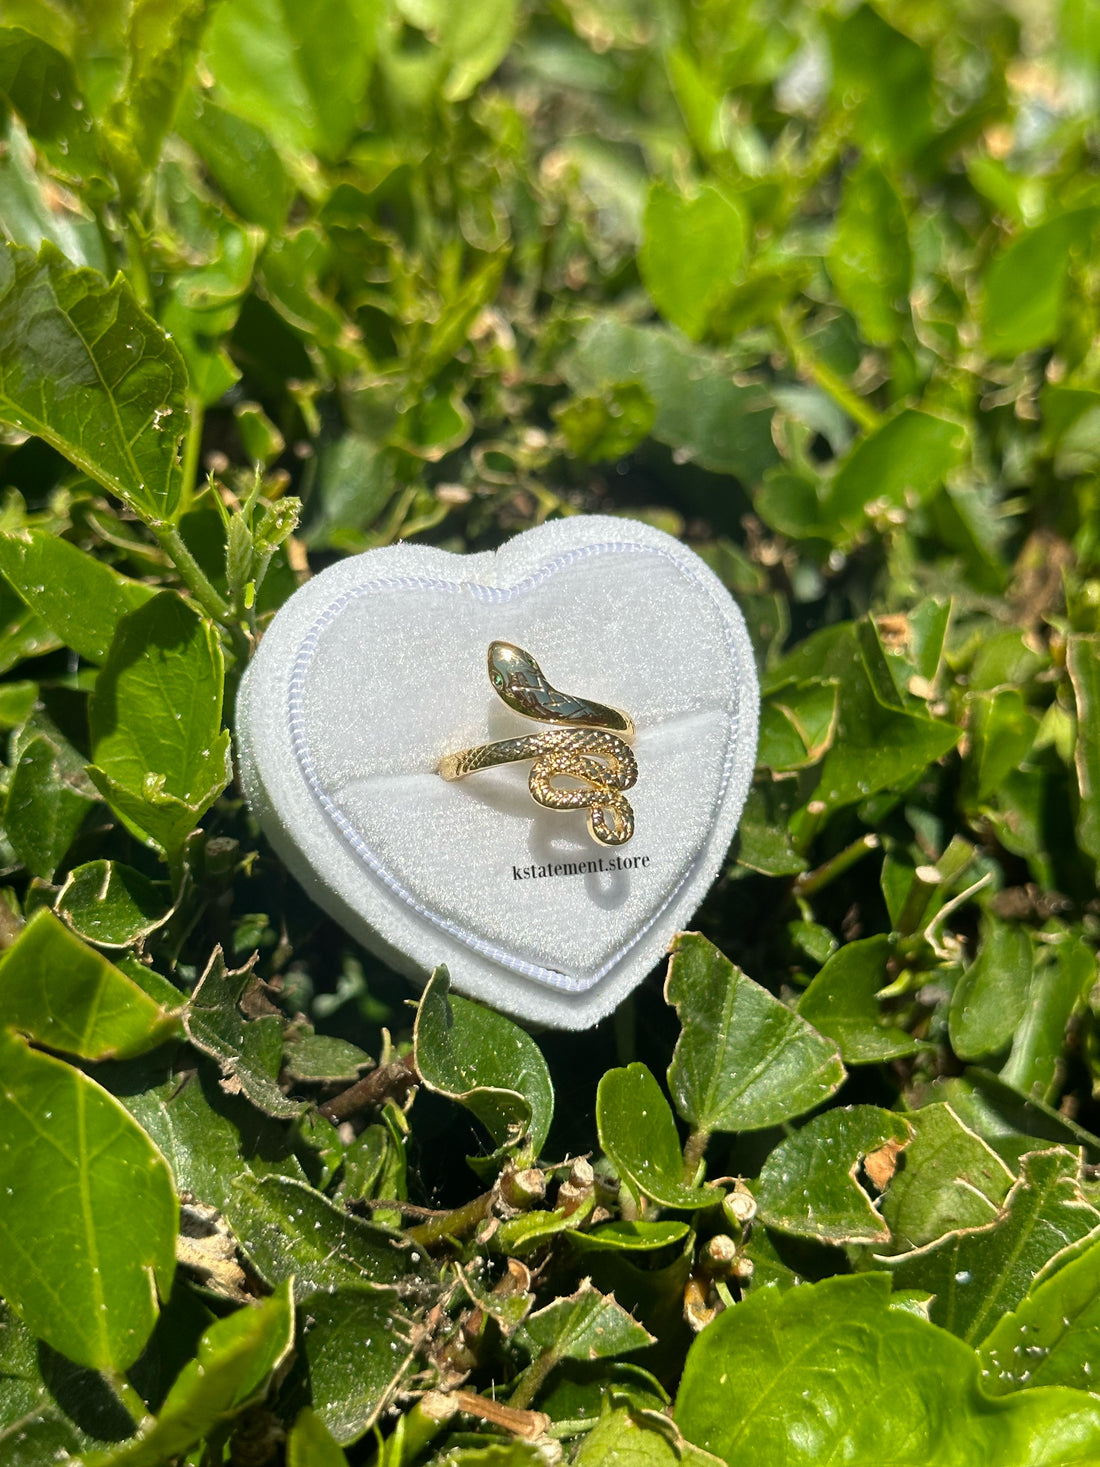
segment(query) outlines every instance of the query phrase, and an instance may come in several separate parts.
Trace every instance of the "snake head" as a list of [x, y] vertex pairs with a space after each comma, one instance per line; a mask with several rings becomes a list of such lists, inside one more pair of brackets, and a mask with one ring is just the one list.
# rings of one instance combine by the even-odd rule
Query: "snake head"
[[491, 684], [498, 694], [513, 706], [509, 694], [514, 695], [517, 690], [536, 685], [543, 680], [539, 666], [529, 654], [517, 646], [503, 641], [494, 641], [489, 645], [487, 657], [488, 673]]

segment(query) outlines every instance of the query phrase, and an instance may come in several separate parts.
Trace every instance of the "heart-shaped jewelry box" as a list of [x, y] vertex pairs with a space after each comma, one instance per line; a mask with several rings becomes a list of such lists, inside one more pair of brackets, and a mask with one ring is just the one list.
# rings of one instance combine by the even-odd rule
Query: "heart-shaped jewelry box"
[[[399, 544], [348, 558], [305, 584], [274, 618], [242, 682], [236, 715], [240, 768], [247, 797], [268, 838], [312, 897], [359, 940], [398, 970], [422, 979], [446, 962], [455, 988], [532, 1023], [579, 1030], [605, 1017], [659, 960], [674, 932], [685, 926], [721, 867], [747, 794], [755, 757], [759, 696], [752, 654], [741, 613], [701, 558], [656, 528], [622, 518], [577, 516], [544, 524], [487, 553], [463, 556], [416, 544]], [[530, 652], [555, 690], [625, 711], [633, 722], [637, 780], [628, 793], [635, 820], [633, 839], [614, 847], [593, 840], [583, 812], [542, 808], [527, 790], [531, 763], [507, 763], [452, 782], [438, 773], [443, 755], [540, 730], [501, 702], [487, 676], [487, 648], [498, 640]]]

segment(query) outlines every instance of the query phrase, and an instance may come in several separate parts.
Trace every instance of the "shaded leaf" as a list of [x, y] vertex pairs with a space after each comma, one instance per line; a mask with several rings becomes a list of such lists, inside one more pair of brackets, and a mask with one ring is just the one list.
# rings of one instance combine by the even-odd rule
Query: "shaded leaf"
[[838, 295], [855, 316], [866, 341], [887, 346], [902, 336], [909, 315], [908, 298], [913, 270], [905, 207], [892, 180], [877, 162], [867, 158], [845, 178], [835, 237], [826, 263]]
[[86, 1455], [83, 1467], [157, 1467], [186, 1451], [221, 1423], [233, 1420], [250, 1402], [262, 1398], [274, 1373], [293, 1347], [294, 1309], [289, 1287], [283, 1287], [261, 1303], [240, 1309], [211, 1325], [201, 1338], [195, 1358], [182, 1368], [155, 1420], [128, 1443], [109, 1452]]
[[723, 1312], [691, 1347], [676, 1402], [675, 1421], [687, 1438], [735, 1467], [749, 1453], [760, 1464], [809, 1467], [840, 1459], [851, 1467], [928, 1467], [971, 1467], [978, 1460], [990, 1467], [1051, 1467], [1086, 1462], [1100, 1450], [1100, 1402], [1084, 1394], [1061, 1389], [1024, 1392], [992, 1402], [980, 1389], [978, 1358], [970, 1348], [910, 1311], [891, 1306], [889, 1279], [881, 1273], [833, 1278], [794, 1289], [755, 1292], [735, 1308]]
[[617, 1355], [641, 1348], [653, 1342], [653, 1336], [611, 1297], [605, 1297], [586, 1279], [573, 1295], [558, 1299], [528, 1317], [518, 1332], [520, 1341], [533, 1357], [549, 1354], [556, 1359], [594, 1360]]
[[414, 1032], [414, 1058], [419, 1074], [427, 1087], [464, 1105], [482, 1122], [497, 1148], [516, 1145], [529, 1137], [531, 1155], [537, 1156], [545, 1141], [553, 1113], [554, 1096], [548, 1068], [540, 1050], [528, 1035], [504, 1015], [451, 993], [446, 968], [435, 969], [419, 1005]]
[[760, 1219], [778, 1231], [834, 1244], [875, 1242], [887, 1239], [890, 1231], [855, 1174], [867, 1156], [888, 1146], [893, 1153], [908, 1145], [913, 1132], [905, 1118], [869, 1105], [831, 1109], [814, 1118], [771, 1150], [753, 1189]]
[[879, 1062], [913, 1053], [920, 1046], [906, 1031], [891, 1023], [876, 995], [888, 982], [887, 964], [892, 951], [892, 941], [888, 935], [879, 935], [846, 944], [828, 959], [803, 994], [798, 1007], [799, 1014], [819, 1032], [835, 1040], [846, 1063], [851, 1064]]
[[1073, 688], [1077, 714], [1077, 736], [1074, 748], [1074, 755], [1080, 801], [1076, 824], [1078, 841], [1082, 850], [1100, 863], [1100, 636], [1075, 636], [1069, 638], [1066, 648], [1066, 665]]
[[834, 1043], [822, 1037], [804, 1020], [744, 974], [700, 934], [681, 934], [674, 939], [665, 993], [666, 1001], [675, 1006], [682, 1028], [668, 1073], [669, 1088], [678, 1111], [697, 1131], [753, 1131], [781, 1123], [820, 1104], [836, 1091], [846, 1076]]
[[304, 1351], [310, 1399], [320, 1422], [340, 1447], [358, 1440], [376, 1421], [411, 1364], [413, 1354], [409, 1339], [411, 1322], [400, 1309], [393, 1292], [345, 1284], [330, 1291], [311, 1292], [301, 1305]]
[[56, 909], [78, 936], [99, 946], [111, 948], [124, 948], [139, 942], [163, 925], [171, 914], [167, 887], [150, 880], [134, 869], [118, 861], [96, 860], [74, 868], [68, 875], [57, 899]]
[[17, 856], [31, 874], [49, 881], [64, 858], [96, 798], [75, 752], [44, 733], [32, 736], [19, 750], [8, 787], [4, 810], [4, 829]]
[[326, 1427], [320, 1416], [311, 1408], [307, 1406], [301, 1409], [287, 1438], [287, 1467], [347, 1467], [347, 1458]]
[[156, 522], [173, 521], [180, 511], [179, 446], [187, 427], [186, 372], [177, 348], [139, 306], [122, 276], [110, 284], [93, 270], [72, 267], [55, 247], [45, 244], [37, 256], [25, 248], [6, 244], [0, 252], [0, 418], [46, 441], [143, 518]]
[[158, 1316], [157, 1295], [166, 1298], [174, 1272], [178, 1209], [168, 1165], [149, 1139], [114, 1098], [82, 1073], [57, 1058], [32, 1050], [7, 1028], [0, 1028], [0, 1290], [36, 1334], [77, 1363], [103, 1370], [125, 1370], [142, 1351]]
[[949, 1030], [952, 1047], [961, 1059], [975, 1059], [994, 1054], [1009, 1044], [1026, 1011], [1034, 961], [1030, 935], [1025, 927], [984, 916], [981, 943], [977, 957], [961, 976], [953, 991], [949, 1015]]

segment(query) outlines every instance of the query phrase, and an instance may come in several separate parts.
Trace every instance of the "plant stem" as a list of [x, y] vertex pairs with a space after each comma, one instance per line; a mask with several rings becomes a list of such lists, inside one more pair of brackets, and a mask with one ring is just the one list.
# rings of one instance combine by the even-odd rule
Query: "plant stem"
[[813, 381], [862, 428], [869, 432], [876, 430], [882, 423], [882, 416], [855, 393], [839, 374], [817, 357], [799, 335], [789, 313], [781, 312], [775, 317], [775, 325], [784, 348], [797, 372]]
[[800, 875], [794, 882], [793, 890], [795, 897], [806, 897], [819, 891], [845, 872], [866, 854], [880, 846], [878, 835], [871, 833], [860, 837], [813, 871]]
[[175, 525], [163, 522], [151, 522], [150, 527], [159, 543], [171, 560], [184, 583], [207, 613], [222, 626], [229, 626], [232, 610], [229, 604], [211, 583], [184, 542]]
[[194, 500], [204, 422], [204, 405], [194, 394], [188, 393], [189, 426], [184, 440], [182, 462], [183, 507], [184, 511], [191, 507]]
[[697, 1176], [709, 1138], [709, 1132], [698, 1128], [690, 1133], [684, 1147], [683, 1155], [684, 1159], [684, 1180], [687, 1185], [693, 1186]]
[[115, 1396], [139, 1429], [151, 1418], [147, 1405], [136, 1389], [122, 1372], [104, 1371], [103, 1376]]
[[551, 1349], [543, 1352], [523, 1374], [508, 1401], [509, 1407], [514, 1410], [528, 1408], [541, 1389], [551, 1371], [558, 1362], [559, 1355]]
[[470, 1232], [486, 1217], [494, 1195], [491, 1190], [440, 1217], [434, 1218], [407, 1231], [410, 1243], [428, 1250], [450, 1239], [460, 1237]]
[[128, 273], [135, 293], [141, 306], [151, 313], [153, 305], [152, 291], [144, 253], [143, 226], [132, 209], [127, 211], [125, 218], [125, 232], [128, 261]]

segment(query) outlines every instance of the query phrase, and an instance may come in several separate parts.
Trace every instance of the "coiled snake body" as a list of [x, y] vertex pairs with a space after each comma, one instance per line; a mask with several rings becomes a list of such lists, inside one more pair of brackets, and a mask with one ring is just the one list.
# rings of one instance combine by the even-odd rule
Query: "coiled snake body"
[[[535, 659], [519, 647], [496, 640], [488, 648], [488, 676], [495, 691], [510, 709], [529, 719], [555, 726], [552, 730], [491, 743], [443, 757], [438, 771], [448, 781], [504, 763], [533, 759], [528, 782], [532, 797], [543, 807], [558, 810], [587, 809], [589, 834], [602, 845], [623, 845], [634, 833], [634, 813], [623, 792], [636, 784], [637, 762], [626, 740], [633, 738], [634, 725], [625, 712], [562, 692], [551, 686]], [[553, 783], [555, 776], [566, 776], [584, 783], [584, 788], [561, 788]]]

